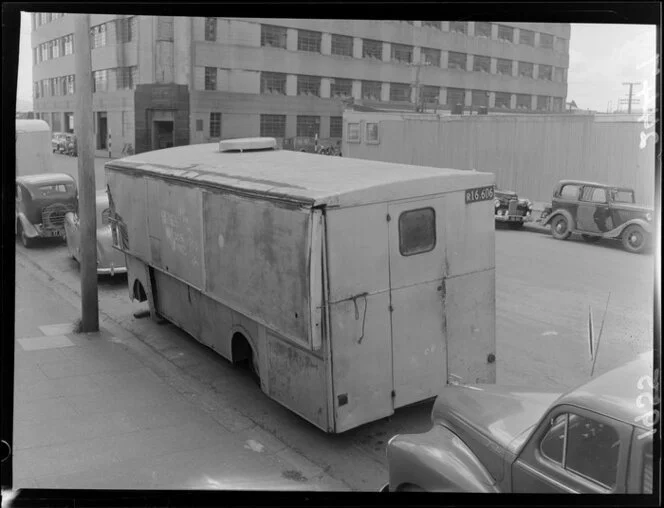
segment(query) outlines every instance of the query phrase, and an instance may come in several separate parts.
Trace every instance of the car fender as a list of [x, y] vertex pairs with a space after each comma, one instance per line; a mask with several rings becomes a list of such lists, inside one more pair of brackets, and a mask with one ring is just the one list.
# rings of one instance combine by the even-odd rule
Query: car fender
[[390, 481], [390, 491], [399, 490], [400, 486], [413, 485], [428, 491], [490, 493], [499, 491], [494, 479], [467, 445], [451, 431], [437, 423], [429, 432], [421, 434], [398, 435], [391, 439], [387, 447]]
[[27, 237], [30, 238], [38, 237], [39, 233], [33, 225], [27, 218], [24, 213], [20, 212], [17, 215], [17, 234], [18, 232], [18, 224], [19, 221]]
[[554, 211], [547, 217], [543, 223], [543, 225], [549, 225], [554, 218], [558, 216], [563, 215], [568, 221], [570, 230], [575, 230], [575, 222], [571, 215], [569, 211], [562, 209], [558, 210]]
[[606, 232], [603, 236], [607, 238], [619, 238], [626, 227], [634, 224], [638, 225], [643, 228], [646, 233], [652, 234], [652, 225], [646, 221], [640, 218], [636, 218], [625, 222], [619, 226], [610, 231]]

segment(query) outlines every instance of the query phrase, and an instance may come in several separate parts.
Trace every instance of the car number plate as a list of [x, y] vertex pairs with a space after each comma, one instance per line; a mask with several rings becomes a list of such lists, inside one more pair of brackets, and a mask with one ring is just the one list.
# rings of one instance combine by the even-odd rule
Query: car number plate
[[494, 186], [488, 186], [484, 187], [465, 190], [465, 200], [466, 204], [471, 203], [482, 201], [492, 200], [494, 197]]
[[48, 230], [43, 232], [43, 236], [48, 237], [60, 237], [64, 236], [62, 231], [58, 230]]

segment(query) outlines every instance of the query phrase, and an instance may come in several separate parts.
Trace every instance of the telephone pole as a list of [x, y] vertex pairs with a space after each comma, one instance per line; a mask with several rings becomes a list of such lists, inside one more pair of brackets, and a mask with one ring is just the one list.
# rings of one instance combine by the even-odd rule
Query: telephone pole
[[96, 207], [94, 162], [93, 113], [90, 34], [90, 21], [89, 14], [76, 14], [75, 19], [74, 42], [76, 99], [75, 129], [78, 145], [78, 214], [79, 218], [81, 261], [80, 266], [81, 288], [81, 332], [99, 332], [97, 272]]
[[635, 85], [639, 85], [642, 83], [638, 82], [626, 82], [622, 84], [625, 86], [629, 86], [628, 105], [628, 113], [632, 114], [631, 113], [632, 100], [633, 92], [633, 86]]

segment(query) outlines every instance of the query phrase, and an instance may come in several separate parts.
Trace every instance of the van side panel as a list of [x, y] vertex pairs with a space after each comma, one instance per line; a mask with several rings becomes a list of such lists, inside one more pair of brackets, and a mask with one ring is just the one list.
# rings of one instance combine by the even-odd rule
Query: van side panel
[[333, 396], [335, 431], [340, 432], [392, 414], [392, 346], [389, 307], [390, 303], [389, 280], [387, 204], [329, 210], [327, 214], [327, 247], [330, 301], [329, 306], [332, 361]]
[[280, 334], [305, 346], [309, 345], [309, 259], [310, 211], [278, 205], [272, 202], [244, 198], [235, 195], [204, 191], [203, 196], [203, 221], [205, 225], [204, 249], [206, 290], [233, 309], [245, 315], [260, 318], [265, 324]]
[[[147, 178], [137, 177], [109, 169], [106, 170], [107, 185], [110, 190], [110, 200], [117, 215], [119, 229], [123, 230], [126, 235], [126, 243], [122, 243], [122, 239], [117, 239], [124, 250], [145, 261], [151, 261], [150, 253], [147, 216], [148, 203], [147, 198]], [[119, 232], [121, 237], [123, 232]]]
[[445, 296], [448, 374], [448, 381], [496, 383], [496, 362], [488, 363], [489, 354], [496, 355], [495, 322], [495, 242], [494, 205], [493, 200], [465, 204], [465, 192], [454, 192], [446, 196], [446, 257], [448, 265], [448, 276], [445, 282]]

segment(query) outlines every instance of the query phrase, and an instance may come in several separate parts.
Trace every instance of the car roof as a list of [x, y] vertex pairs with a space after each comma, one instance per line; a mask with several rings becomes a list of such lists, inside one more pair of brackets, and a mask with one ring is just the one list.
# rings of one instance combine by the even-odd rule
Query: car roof
[[43, 173], [41, 174], [27, 175], [21, 176], [16, 178], [17, 182], [27, 185], [36, 185], [53, 183], [66, 181], [75, 183], [75, 179], [71, 175], [64, 173]]
[[437, 194], [493, 185], [496, 177], [491, 173], [410, 165], [341, 157], [336, 157], [285, 150], [268, 150], [239, 153], [235, 152], [220, 152], [218, 144], [210, 143], [176, 147], [143, 153], [107, 162], [105, 168], [125, 172], [152, 175], [234, 190], [238, 192], [297, 202], [310, 206], [324, 205], [335, 206], [346, 206]]
[[588, 181], [572, 180], [562, 180], [559, 182], [559, 186], [570, 184], [585, 186], [593, 186], [607, 188], [633, 191], [633, 189], [624, 186], [616, 185], [611, 185], [604, 183], [592, 182]]
[[650, 375], [652, 383], [657, 382], [653, 379], [653, 352], [649, 351], [640, 355], [638, 358], [597, 377], [563, 395], [558, 399], [557, 404], [567, 404], [582, 407], [634, 426], [650, 430], [640, 417], [652, 410], [652, 398], [649, 406], [639, 399], [639, 395], [646, 393], [652, 393], [651, 385], [643, 382], [642, 378]]

